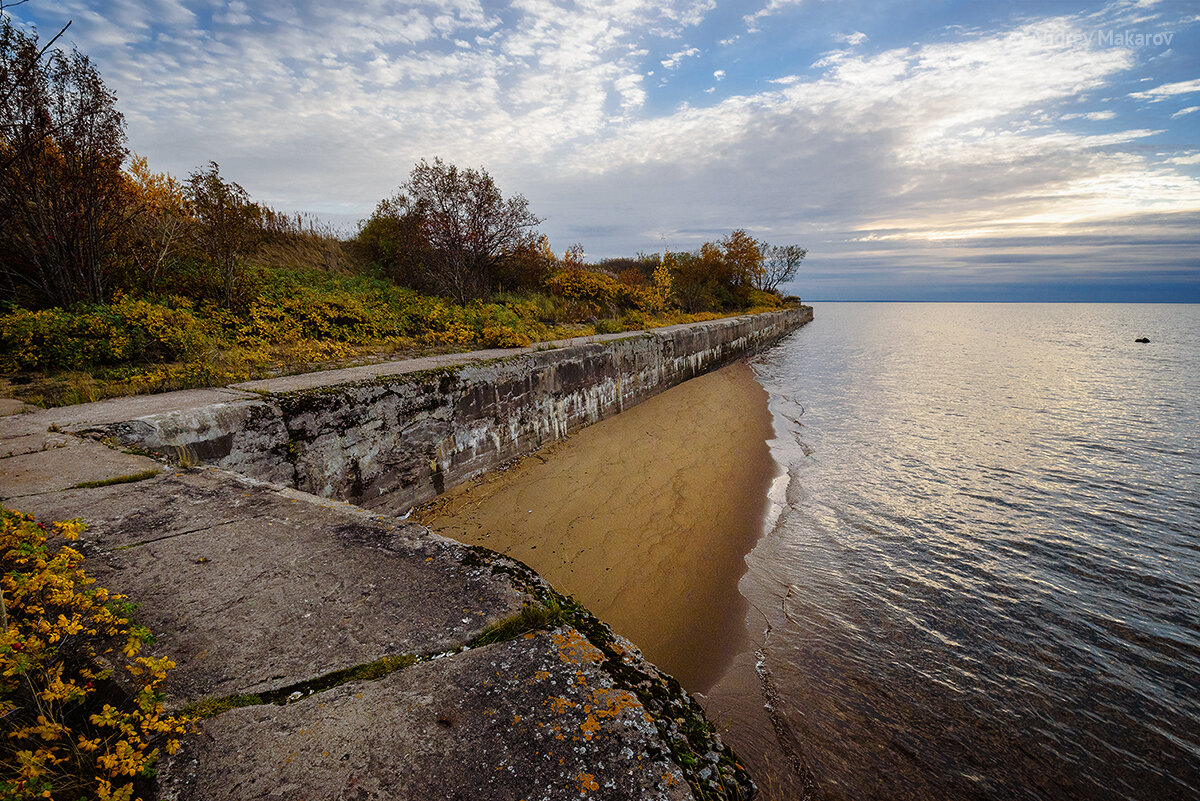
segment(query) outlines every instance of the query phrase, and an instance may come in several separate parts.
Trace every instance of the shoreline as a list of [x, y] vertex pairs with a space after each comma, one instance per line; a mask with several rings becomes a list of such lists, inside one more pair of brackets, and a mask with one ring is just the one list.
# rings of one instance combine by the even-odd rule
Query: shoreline
[[[574, 429], [573, 443], [596, 436], [578, 428], [604, 418], [623, 431], [628, 415], [669, 388], [771, 344], [812, 318], [808, 307], [767, 317], [682, 326], [598, 344], [492, 359], [485, 352], [456, 367], [391, 364], [367, 374], [339, 370], [252, 388], [230, 387], [178, 392], [18, 414], [0, 419], [0, 441], [6, 449], [0, 494], [44, 520], [83, 516], [102, 558], [88, 561], [104, 584], [137, 600], [149, 629], [165, 632], [153, 650], [180, 666], [166, 692], [173, 705], [237, 699], [235, 706], [219, 705], [158, 780], [195, 798], [240, 776], [266, 787], [330, 787], [351, 774], [387, 776], [396, 788], [511, 785], [510, 797], [539, 797], [584, 775], [642, 798], [655, 786], [673, 796], [744, 798], [753, 790], [749, 773], [681, 683], [644, 659], [634, 646], [534, 573], [491, 550], [462, 546], [408, 520], [413, 487], [452, 488]], [[697, 509], [679, 520], [706, 522], [708, 531], [680, 533], [670, 518], [671, 542], [701, 573], [692, 576], [671, 549], [624, 525], [619, 550], [636, 565], [663, 566], [620, 595], [645, 594], [633, 607], [654, 620], [685, 619], [657, 589], [672, 582], [683, 587], [683, 613], [716, 585], [733, 594], [762, 521], [754, 514], [734, 560], [708, 540], [751, 463], [770, 473], [765, 437], [735, 435], [753, 401], [721, 396], [732, 423], [701, 407], [688, 419], [666, 401], [661, 443], [651, 428], [607, 438], [615, 451], [596, 462], [634, 481], [605, 505], [618, 511], [632, 506], [636, 495], [687, 497]], [[709, 473], [723, 462], [711, 446], [732, 428], [736, 444], [753, 443], [759, 458], [724, 459], [731, 478], [720, 494], [670, 471], [656, 492], [645, 477], [698, 458], [694, 473]], [[342, 760], [293, 759], [301, 742], [280, 739], [319, 730]], [[368, 707], [390, 718], [383, 740], [362, 726], [357, 693], [369, 693]], [[707, 637], [699, 655], [719, 674], [727, 648]], [[763, 393], [742, 364], [697, 386], [740, 374], [762, 404]], [[737, 633], [742, 606], [718, 600], [715, 606]], [[233, 622], [263, 636], [229, 636]], [[760, 485], [749, 492], [757, 512], [765, 499]], [[282, 692], [297, 703], [278, 708], [271, 701]], [[262, 757], [244, 773], [246, 751]], [[647, 758], [667, 760], [647, 773]], [[478, 639], [494, 629], [502, 641]], [[497, 702], [512, 712], [495, 718]], [[721, 629], [705, 614], [702, 627]]]
[[575, 595], [587, 608], [641, 648], [648, 659], [679, 680], [688, 692], [703, 694], [719, 680], [746, 645], [748, 605], [737, 586], [746, 569], [745, 558], [763, 534], [768, 506], [768, 489], [778, 470], [766, 442], [775, 435], [767, 395], [746, 363], [739, 362], [688, 381], [526, 457], [507, 469], [486, 474], [415, 510], [415, 519], [440, 534], [470, 545], [482, 545], [524, 561], [561, 591]]

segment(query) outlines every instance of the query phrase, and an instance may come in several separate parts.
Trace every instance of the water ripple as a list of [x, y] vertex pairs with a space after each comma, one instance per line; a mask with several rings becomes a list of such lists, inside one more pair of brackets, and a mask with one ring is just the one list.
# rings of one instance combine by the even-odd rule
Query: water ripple
[[[799, 742], [824, 798], [955, 799], [1200, 798], [1200, 403], [1200, 308], [1192, 306], [829, 304], [817, 306], [816, 320], [766, 356], [756, 369], [771, 395], [778, 436], [771, 449], [789, 477], [779, 490], [779, 513], [759, 549], [772, 563], [749, 556], [748, 593], [775, 597], [771, 644], [759, 660], [770, 679], [776, 728]], [[1133, 346], [1133, 332], [1153, 331], [1155, 346]]]

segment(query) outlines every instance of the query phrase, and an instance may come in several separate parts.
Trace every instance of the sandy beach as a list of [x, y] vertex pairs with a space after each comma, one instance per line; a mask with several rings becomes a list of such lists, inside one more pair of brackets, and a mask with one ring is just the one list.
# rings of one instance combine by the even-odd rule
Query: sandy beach
[[677, 677], [690, 692], [704, 692], [717, 680], [744, 641], [746, 604], [736, 587], [746, 568], [744, 558], [761, 534], [767, 489], [775, 471], [766, 442], [773, 434], [766, 393], [756, 382], [748, 364], [736, 363], [716, 372], [688, 381], [614, 417], [584, 429], [506, 469], [457, 488], [417, 512], [418, 519], [442, 535], [509, 554], [530, 565], [561, 591], [572, 594], [620, 633], [634, 641], [653, 662]]

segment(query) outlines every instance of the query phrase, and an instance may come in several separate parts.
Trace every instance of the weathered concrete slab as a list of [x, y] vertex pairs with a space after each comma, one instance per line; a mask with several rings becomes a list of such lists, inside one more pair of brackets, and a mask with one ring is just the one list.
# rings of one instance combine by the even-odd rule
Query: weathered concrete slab
[[[177, 661], [166, 688], [172, 709], [204, 696], [267, 693], [269, 699], [329, 686], [330, 674], [413, 653], [424, 661], [381, 680], [316, 692], [292, 706], [257, 705], [221, 714], [166, 767], [163, 798], [690, 798], [750, 798], [750, 778], [679, 683], [645, 661], [635, 648], [519, 563], [434, 536], [423, 528], [258, 479], [307, 487], [303, 476], [333, 482], [326, 492], [373, 504], [394, 492], [395, 509], [650, 395], [775, 340], [807, 319], [802, 309], [771, 316], [738, 318], [632, 336], [628, 333], [568, 342], [563, 350], [487, 351], [278, 380], [283, 383], [170, 393], [0, 417], [0, 493], [7, 505], [48, 520], [82, 517], [90, 526], [80, 545], [90, 575], [140, 604], [139, 620], [160, 635], [151, 652]], [[530, 598], [562, 610], [571, 627], [458, 654], [489, 622], [515, 613]], [[186, 462], [215, 462], [249, 476], [218, 469], [179, 469], [106, 447], [115, 438]], [[136, 482], [79, 489], [78, 484], [128, 476], [157, 468], [163, 472]]]
[[276, 798], [381, 800], [386, 799], [638, 799], [670, 801], [694, 797], [647, 711], [632, 692], [615, 688], [611, 678], [598, 667], [605, 656], [573, 628], [565, 627], [412, 666], [374, 682], [354, 682], [286, 706], [263, 705], [233, 710], [203, 724], [202, 733], [184, 753], [165, 761], [160, 770], [160, 798], [164, 801], [198, 801], [219, 798], [235, 801]]
[[308, 390], [450, 367], [454, 367], [541, 351], [563, 348], [584, 344], [603, 342], [640, 335], [639, 331], [628, 331], [616, 334], [592, 335], [544, 342], [528, 347], [485, 349], [400, 360], [318, 372], [251, 381], [232, 385], [232, 389], [270, 393], [281, 393]]
[[[145, 457], [119, 452], [96, 442], [63, 435], [46, 434], [41, 436], [39, 449], [26, 451], [0, 460], [0, 498], [15, 499], [23, 496], [63, 490], [84, 482], [107, 480], [163, 468], [160, 463]], [[6, 452], [8, 448], [33, 447], [37, 444], [31, 436], [0, 444], [0, 452]]]
[[472, 558], [470, 550], [418, 528], [296, 492], [287, 493], [213, 469], [194, 469], [131, 484], [53, 493], [23, 498], [8, 504], [45, 520], [80, 517], [90, 526], [81, 541], [90, 575], [141, 604], [139, 619], [160, 637], [153, 650], [178, 662], [167, 687], [178, 703], [204, 696], [269, 691], [392, 655], [431, 653], [463, 645], [490, 622], [519, 610], [524, 594]]
[[0, 398], [0, 417], [8, 416], [32, 410], [32, 407], [19, 400], [8, 398]]
[[[35, 453], [55, 448], [62, 447], [75, 438], [69, 435], [52, 431], [40, 431], [11, 436], [0, 440], [0, 459], [31, 453]], [[0, 473], [3, 473], [3, 465], [0, 465]]]
[[185, 390], [159, 394], [117, 398], [77, 405], [44, 409], [0, 418], [0, 441], [14, 436], [45, 431], [51, 427], [66, 429], [126, 421], [149, 415], [157, 415], [243, 399], [255, 399], [256, 394], [233, 389], [216, 388], [210, 389]]

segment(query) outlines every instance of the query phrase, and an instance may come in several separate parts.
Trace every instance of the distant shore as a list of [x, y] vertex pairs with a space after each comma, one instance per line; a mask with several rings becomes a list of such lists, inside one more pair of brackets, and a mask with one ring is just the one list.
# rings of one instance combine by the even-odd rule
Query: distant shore
[[575, 595], [585, 606], [643, 649], [647, 658], [675, 677], [691, 692], [704, 692], [717, 681], [743, 642], [746, 605], [736, 586], [746, 567], [744, 557], [761, 535], [767, 490], [775, 469], [766, 442], [773, 435], [766, 395], [746, 363], [736, 363], [721, 370], [690, 380], [527, 458], [508, 470], [493, 473], [451, 492], [418, 512], [418, 519], [441, 534], [466, 543], [483, 545], [525, 561], [561, 591]]

